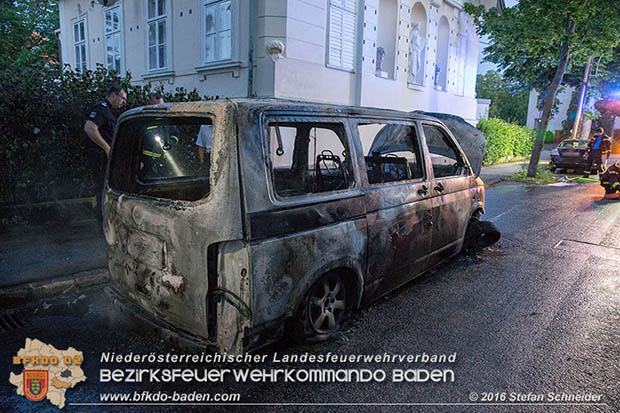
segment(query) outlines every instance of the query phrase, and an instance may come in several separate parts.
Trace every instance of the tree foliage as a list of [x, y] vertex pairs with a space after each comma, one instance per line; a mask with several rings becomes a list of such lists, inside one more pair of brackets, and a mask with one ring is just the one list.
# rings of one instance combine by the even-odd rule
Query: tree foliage
[[[520, 0], [517, 6], [505, 9], [501, 15], [496, 8], [485, 11], [483, 7], [466, 4], [466, 11], [475, 16], [479, 34], [489, 36], [491, 43], [485, 50], [485, 59], [498, 65], [507, 79], [528, 86], [536, 86], [540, 91], [545, 91], [557, 67], [563, 42], [567, 42], [570, 55], [570, 67], [583, 67], [590, 55], [603, 56], [606, 61], [611, 60], [620, 35], [620, 2], [604, 0]], [[568, 33], [566, 29], [569, 19], [574, 25], [574, 33]], [[576, 77], [583, 73], [583, 70], [575, 70]]]
[[57, 1], [49, 0], [23, 0], [17, 1], [5, 0], [0, 2], [0, 67], [4, 68], [12, 66], [22, 67], [35, 66], [58, 62], [58, 43], [55, 32], [59, 25], [58, 5]]
[[507, 80], [499, 73], [495, 71], [490, 71], [485, 74], [480, 74], [477, 76], [476, 89], [476, 97], [484, 99], [490, 99], [489, 118], [498, 118], [511, 123], [516, 123], [522, 126], [526, 124], [529, 96], [529, 89], [525, 88], [519, 84]]
[[536, 87], [543, 92], [545, 103], [527, 175], [532, 177], [536, 171], [542, 149], [544, 136], [551, 114], [557, 91], [563, 81], [564, 75], [569, 65], [583, 65], [590, 56], [606, 56], [609, 60], [620, 38], [620, 2], [605, 0], [520, 0], [517, 6], [505, 9], [502, 14], [495, 8], [486, 11], [483, 6], [466, 5], [466, 11], [474, 16], [479, 34], [488, 36], [491, 44], [485, 49], [485, 59], [498, 65], [507, 79]]
[[0, 188], [0, 203], [24, 203], [89, 196], [93, 194], [92, 179], [85, 152], [87, 138], [83, 131], [84, 124], [93, 105], [104, 97], [106, 91], [112, 84], [119, 84], [127, 89], [128, 100], [124, 110], [147, 104], [150, 92], [161, 91], [167, 102], [207, 100], [213, 98], [201, 95], [195, 90], [189, 91], [180, 87], [164, 93], [162, 85], [154, 87], [149, 83], [143, 85], [132, 84], [130, 75], [120, 78], [115, 71], [109, 71], [100, 65], [96, 70], [79, 73], [70, 70], [60, 71], [57, 67], [45, 65], [40, 67], [10, 68], [0, 73], [0, 82], [3, 86], [0, 90], [0, 174], [3, 182]]

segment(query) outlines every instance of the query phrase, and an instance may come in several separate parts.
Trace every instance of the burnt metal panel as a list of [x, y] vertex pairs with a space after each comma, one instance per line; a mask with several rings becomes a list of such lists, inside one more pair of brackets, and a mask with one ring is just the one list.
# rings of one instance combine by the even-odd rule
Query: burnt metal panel
[[360, 195], [355, 197], [320, 202], [308, 205], [292, 205], [287, 208], [266, 210], [248, 214], [249, 220], [250, 238], [253, 240], [298, 232], [352, 219], [363, 216], [365, 212], [364, 198]]
[[422, 181], [395, 185], [385, 185], [370, 189], [366, 193], [368, 228], [368, 278], [364, 301], [369, 301], [403, 284], [427, 269], [427, 257], [430, 251], [432, 232], [432, 221], [431, 216], [432, 204], [431, 199], [418, 193], [426, 183]]
[[361, 218], [323, 226], [311, 230], [291, 233], [285, 236], [262, 240], [251, 243], [253, 313], [253, 325], [256, 326], [291, 316], [295, 313], [304, 294], [321, 275], [333, 269], [341, 269], [351, 276], [360, 293], [363, 289], [363, 278], [366, 270], [367, 237], [366, 218]]

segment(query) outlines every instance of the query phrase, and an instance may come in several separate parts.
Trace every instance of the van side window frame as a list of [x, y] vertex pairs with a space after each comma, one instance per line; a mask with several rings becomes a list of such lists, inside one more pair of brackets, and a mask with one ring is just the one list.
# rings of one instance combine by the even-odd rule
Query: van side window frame
[[[266, 174], [267, 188], [270, 201], [275, 205], [288, 205], [313, 203], [361, 196], [361, 186], [356, 155], [356, 150], [352, 140], [352, 132], [346, 118], [341, 116], [330, 116], [326, 114], [313, 114], [275, 111], [262, 113], [260, 119], [260, 135], [264, 164], [264, 173]], [[273, 174], [273, 167], [271, 159], [270, 137], [268, 128], [269, 122], [284, 123], [305, 123], [317, 125], [338, 125], [342, 128], [344, 140], [343, 145], [348, 153], [347, 158], [351, 163], [349, 169], [352, 185], [343, 189], [321, 192], [312, 192], [288, 197], [279, 195], [276, 190]]]
[[[420, 130], [423, 135], [428, 158], [428, 163], [429, 167], [427, 171], [429, 174], [429, 180], [449, 179], [453, 179], [473, 176], [473, 172], [468, 160], [459, 144], [457, 140], [448, 129], [439, 123], [424, 119], [419, 122], [420, 126]], [[424, 125], [432, 126], [438, 128], [448, 140], [451, 147], [459, 158], [463, 165], [463, 172], [458, 175], [453, 175], [441, 177], [436, 177], [434, 173], [431, 157], [431, 153], [428, 144], [424, 130]]]
[[[427, 153], [425, 141], [422, 134], [420, 132], [421, 126], [417, 120], [411, 119], [395, 119], [376, 117], [358, 117], [350, 120], [351, 124], [351, 128], [357, 141], [359, 141], [362, 150], [360, 162], [364, 162], [360, 169], [360, 174], [363, 175], [363, 183], [366, 188], [380, 188], [416, 184], [422, 183], [430, 179], [427, 167]], [[358, 126], [371, 123], [392, 124], [399, 124], [413, 127], [416, 132], [418, 155], [418, 160], [423, 177], [388, 182], [376, 183], [371, 184], [369, 182], [366, 170], [366, 164], [365, 155]]]

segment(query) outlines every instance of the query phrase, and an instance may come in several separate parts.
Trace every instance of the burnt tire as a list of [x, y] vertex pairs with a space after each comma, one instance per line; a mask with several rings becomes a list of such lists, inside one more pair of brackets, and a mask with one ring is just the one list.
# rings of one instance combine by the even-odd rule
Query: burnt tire
[[332, 271], [322, 275], [308, 290], [302, 300], [292, 327], [293, 333], [292, 337], [295, 342], [302, 343], [314, 343], [324, 341], [332, 338], [340, 332], [344, 324], [348, 319], [352, 311], [355, 294], [351, 286], [342, 274], [336, 271]]
[[482, 249], [494, 244], [500, 239], [501, 233], [494, 223], [487, 221], [480, 221], [475, 219], [471, 219], [466, 232], [463, 248], [466, 251], [470, 251]]

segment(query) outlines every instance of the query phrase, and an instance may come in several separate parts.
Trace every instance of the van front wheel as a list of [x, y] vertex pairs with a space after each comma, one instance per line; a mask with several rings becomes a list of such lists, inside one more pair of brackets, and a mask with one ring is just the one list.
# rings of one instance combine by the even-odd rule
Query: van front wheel
[[349, 316], [351, 311], [351, 300], [353, 295], [343, 276], [339, 272], [332, 271], [321, 276], [312, 286], [307, 293], [302, 303], [298, 320], [298, 328], [302, 331], [297, 331], [296, 338], [306, 342], [317, 342], [326, 340], [332, 337], [341, 330], [343, 324]]

